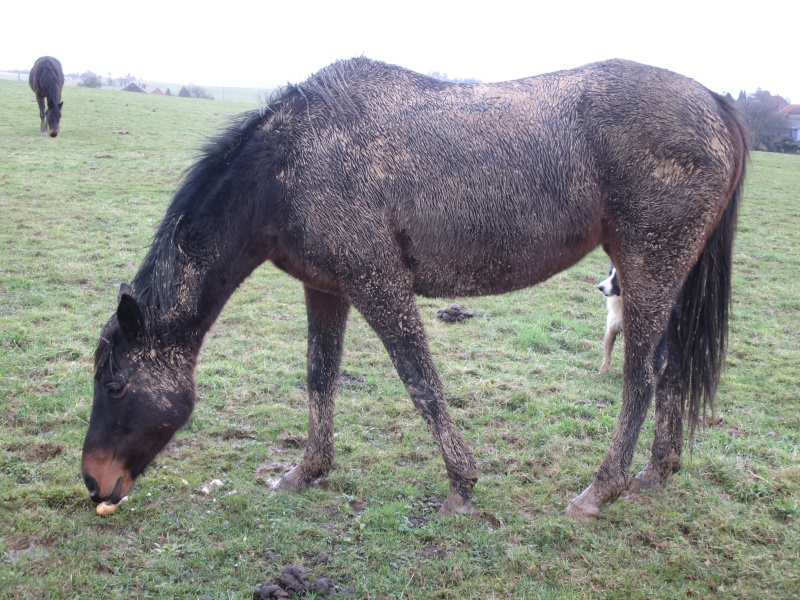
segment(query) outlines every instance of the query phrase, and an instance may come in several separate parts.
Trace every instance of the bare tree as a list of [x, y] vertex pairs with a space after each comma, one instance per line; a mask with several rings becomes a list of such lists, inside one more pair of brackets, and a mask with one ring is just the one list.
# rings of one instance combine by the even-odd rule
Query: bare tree
[[91, 71], [87, 71], [80, 75], [81, 80], [77, 85], [81, 87], [94, 88], [100, 88], [102, 85], [102, 80], [100, 76]]
[[776, 151], [781, 148], [783, 139], [789, 124], [787, 118], [780, 115], [778, 111], [789, 103], [781, 97], [772, 95], [767, 91], [759, 89], [754, 93], [750, 94], [740, 93], [736, 103], [742, 112], [753, 136], [753, 144], [755, 149], [771, 151]]

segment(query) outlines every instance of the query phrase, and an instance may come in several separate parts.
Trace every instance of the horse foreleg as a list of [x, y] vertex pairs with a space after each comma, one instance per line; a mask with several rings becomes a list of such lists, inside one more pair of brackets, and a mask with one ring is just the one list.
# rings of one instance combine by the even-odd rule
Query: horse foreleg
[[40, 131], [43, 136], [46, 136], [47, 132], [46, 113], [45, 98], [37, 95], [36, 97], [39, 108], [40, 116]]
[[468, 513], [474, 511], [469, 501], [477, 478], [477, 467], [472, 451], [464, 441], [447, 406], [442, 383], [430, 354], [426, 336], [410, 288], [398, 284], [398, 280], [385, 279], [361, 287], [360, 297], [352, 301], [382, 341], [414, 404], [425, 420], [443, 457], [450, 484], [448, 495], [439, 512], [443, 514]]
[[334, 458], [333, 419], [334, 401], [340, 367], [346, 323], [350, 304], [346, 299], [305, 287], [305, 294], [308, 322], [307, 384], [309, 395], [309, 419], [308, 442], [304, 456], [299, 464], [281, 478], [276, 487], [283, 490], [303, 490], [330, 471]]

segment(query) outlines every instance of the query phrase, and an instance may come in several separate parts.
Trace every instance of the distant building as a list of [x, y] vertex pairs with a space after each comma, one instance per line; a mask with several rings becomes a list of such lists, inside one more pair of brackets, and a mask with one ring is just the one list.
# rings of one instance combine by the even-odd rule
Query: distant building
[[779, 110], [779, 114], [787, 119], [787, 129], [784, 136], [786, 138], [788, 145], [796, 147], [794, 149], [800, 149], [800, 104], [790, 104]]
[[149, 93], [153, 94], [158, 95], [163, 95], [163, 92], [158, 87]]
[[121, 89], [121, 91], [141, 93], [145, 94], [148, 93], [145, 88], [147, 87], [143, 84], [142, 85], [132, 82]]

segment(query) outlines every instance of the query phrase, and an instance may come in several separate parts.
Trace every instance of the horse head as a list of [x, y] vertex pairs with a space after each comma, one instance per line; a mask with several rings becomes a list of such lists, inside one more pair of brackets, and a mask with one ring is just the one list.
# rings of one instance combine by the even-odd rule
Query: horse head
[[183, 425], [187, 422], [194, 406], [195, 390], [193, 377], [194, 363], [178, 345], [155, 341], [150, 333], [141, 307], [128, 286], [122, 286], [117, 310], [103, 331], [95, 356], [94, 396], [89, 425], [83, 446], [82, 467], [83, 478], [93, 501], [117, 503], [134, 489], [136, 479]]
[[46, 112], [46, 122], [49, 134], [52, 137], [56, 137], [60, 131], [60, 125], [61, 111], [63, 104], [63, 100], [57, 104], [49, 105]]

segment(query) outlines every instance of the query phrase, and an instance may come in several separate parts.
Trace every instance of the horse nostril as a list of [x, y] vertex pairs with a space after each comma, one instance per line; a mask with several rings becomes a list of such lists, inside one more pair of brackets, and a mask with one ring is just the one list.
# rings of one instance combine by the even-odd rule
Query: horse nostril
[[83, 479], [89, 493], [93, 500], [94, 499], [99, 496], [100, 489], [98, 484], [96, 480], [91, 476], [87, 474], [84, 474]]

